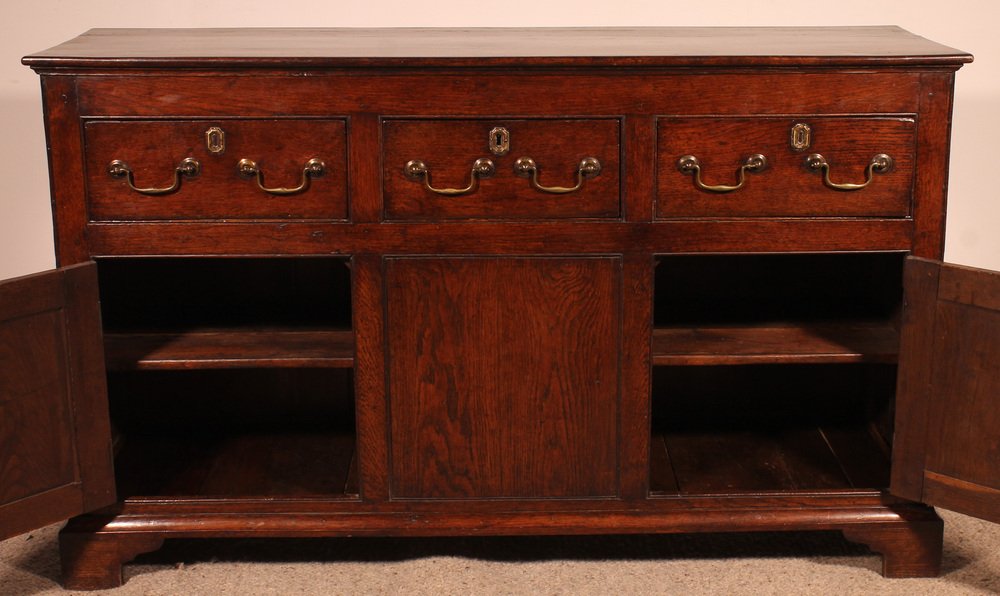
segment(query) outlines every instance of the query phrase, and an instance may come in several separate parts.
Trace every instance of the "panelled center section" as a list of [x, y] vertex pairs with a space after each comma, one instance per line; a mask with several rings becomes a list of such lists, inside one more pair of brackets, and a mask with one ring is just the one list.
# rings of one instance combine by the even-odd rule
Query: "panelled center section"
[[616, 257], [402, 257], [385, 259], [390, 420], [391, 489], [393, 498], [540, 498], [611, 497], [617, 494], [619, 387], [619, 355], [621, 347], [621, 259]]

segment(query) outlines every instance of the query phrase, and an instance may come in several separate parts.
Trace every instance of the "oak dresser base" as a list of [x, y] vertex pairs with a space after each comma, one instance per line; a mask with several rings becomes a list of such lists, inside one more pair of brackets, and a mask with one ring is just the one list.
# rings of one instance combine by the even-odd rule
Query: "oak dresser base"
[[864, 544], [883, 557], [883, 576], [892, 578], [933, 577], [939, 573], [942, 553], [943, 522], [931, 508], [872, 493], [843, 495], [783, 495], [756, 502], [750, 497], [657, 498], [626, 508], [622, 503], [606, 502], [556, 509], [545, 503], [532, 503], [513, 511], [444, 513], [430, 506], [368, 508], [356, 502], [297, 501], [284, 503], [190, 502], [128, 502], [114, 509], [118, 511], [76, 517], [60, 532], [60, 550], [65, 588], [85, 590], [106, 589], [122, 585], [122, 565], [145, 553], [155, 551], [169, 538], [303, 538], [369, 536], [405, 537], [625, 534], [661, 534], [707, 532], [841, 531], [848, 541]]

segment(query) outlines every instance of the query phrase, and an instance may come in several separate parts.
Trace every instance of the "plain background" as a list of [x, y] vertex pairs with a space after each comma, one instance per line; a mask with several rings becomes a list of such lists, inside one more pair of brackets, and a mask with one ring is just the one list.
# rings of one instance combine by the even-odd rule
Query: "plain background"
[[118, 0], [5, 0], [0, 30], [0, 280], [53, 267], [54, 257], [45, 148], [38, 78], [19, 62], [22, 56], [57, 44], [93, 27], [249, 27], [560, 26], [689, 26], [898, 25], [915, 33], [974, 54], [977, 60], [959, 71], [957, 78], [947, 228], [946, 261], [1000, 270], [1000, 161], [996, 147], [1000, 134], [1000, 33], [1000, 3], [995, 0], [838, 0], [834, 3], [797, 0], [706, 0], [682, 2], [639, 0], [585, 3], [578, 0], [506, 0], [502, 2], [371, 0], [342, 3], [319, 0], [284, 2], [244, 0], [173, 0], [169, 2], [124, 2]]

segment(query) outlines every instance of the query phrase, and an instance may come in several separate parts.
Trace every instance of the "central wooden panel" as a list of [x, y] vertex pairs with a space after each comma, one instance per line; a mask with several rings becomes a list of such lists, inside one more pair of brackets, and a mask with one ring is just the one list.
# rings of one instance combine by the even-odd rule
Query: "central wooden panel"
[[386, 282], [392, 497], [399, 498], [542, 498], [616, 496], [621, 300], [621, 260], [615, 257], [547, 257], [497, 258], [425, 257], [386, 259]]

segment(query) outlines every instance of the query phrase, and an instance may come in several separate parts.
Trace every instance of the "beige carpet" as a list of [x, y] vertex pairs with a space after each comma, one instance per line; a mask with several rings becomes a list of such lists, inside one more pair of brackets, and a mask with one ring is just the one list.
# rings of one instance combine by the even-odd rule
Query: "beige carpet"
[[[943, 574], [937, 579], [885, 580], [878, 573], [880, 558], [834, 534], [731, 534], [723, 535], [439, 539], [234, 540], [168, 541], [165, 548], [125, 567], [127, 582], [123, 588], [90, 594], [136, 595], [355, 594], [429, 594], [437, 596], [456, 594], [530, 594], [534, 596], [562, 594], [726, 594], [823, 594], [934, 595], [1000, 594], [1000, 526], [942, 511], [946, 523]], [[51, 527], [0, 543], [0, 595], [71, 594], [58, 589], [57, 527]]]

